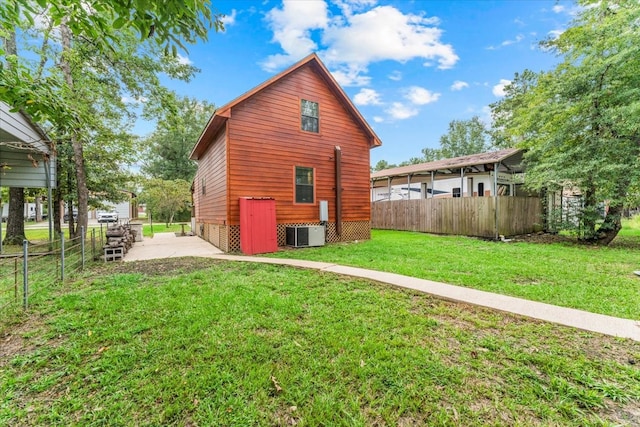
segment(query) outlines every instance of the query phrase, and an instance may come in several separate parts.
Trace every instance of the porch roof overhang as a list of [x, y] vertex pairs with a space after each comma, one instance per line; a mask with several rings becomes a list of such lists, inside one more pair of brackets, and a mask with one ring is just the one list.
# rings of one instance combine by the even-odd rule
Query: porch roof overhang
[[31, 120], [28, 115], [20, 111], [14, 112], [8, 104], [0, 101], [0, 186], [34, 188], [46, 188], [55, 183], [55, 155], [51, 141], [40, 127]]
[[434, 180], [446, 179], [460, 176], [463, 171], [465, 175], [493, 172], [497, 167], [497, 171], [503, 173], [520, 173], [525, 170], [522, 164], [523, 150], [512, 148], [492, 152], [470, 155], [424, 163], [404, 166], [382, 170], [371, 174], [370, 179], [374, 187], [387, 186], [390, 179], [392, 184], [405, 184], [410, 176], [413, 182], [429, 182], [433, 173]]

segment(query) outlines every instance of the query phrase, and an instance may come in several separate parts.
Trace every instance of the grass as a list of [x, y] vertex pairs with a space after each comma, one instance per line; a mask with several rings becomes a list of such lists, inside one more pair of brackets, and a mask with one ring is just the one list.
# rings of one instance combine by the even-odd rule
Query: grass
[[64, 287], [34, 303], [33, 313], [0, 331], [0, 425], [244, 425], [264, 426], [287, 425], [310, 426], [456, 425], [473, 426], [498, 425], [634, 425], [640, 412], [640, 348], [638, 343], [590, 334], [462, 304], [446, 302], [425, 295], [334, 275], [277, 266], [184, 258], [112, 265], [88, 273], [86, 280]]
[[267, 256], [330, 262], [390, 272], [498, 293], [630, 319], [640, 319], [640, 279], [632, 273], [640, 268], [640, 240], [634, 237], [635, 230], [627, 225], [620, 242], [609, 247], [584, 246], [565, 242], [546, 244], [522, 242], [496, 242], [457, 236], [439, 236], [420, 233], [377, 230], [372, 230], [372, 240], [354, 243], [334, 244], [316, 248], [288, 249]]
[[[165, 223], [154, 223], [152, 227], [148, 222], [143, 225], [143, 237], [153, 237], [154, 233], [173, 232], [182, 232], [182, 226], [178, 223], [174, 223], [167, 227]], [[191, 231], [190, 224], [185, 224], [184, 229], [185, 233]]]
[[[153, 233], [172, 232], [181, 232], [183, 227], [179, 224], [173, 224], [168, 227], [163, 223], [154, 223], [152, 227], [148, 222], [143, 225], [143, 237], [153, 237]], [[32, 228], [26, 227], [25, 232], [26, 238], [31, 242], [44, 242], [49, 240], [49, 233], [48, 228]], [[90, 226], [88, 228], [87, 235], [90, 235], [91, 230], [95, 229], [97, 234], [101, 230], [101, 226]], [[69, 237], [69, 231], [67, 227], [63, 227], [63, 231], [67, 240]], [[3, 224], [2, 235], [3, 239], [6, 232], [6, 225]], [[191, 229], [188, 223], [184, 228], [185, 232], [189, 232]], [[102, 224], [102, 230], [105, 230], [108, 224]]]

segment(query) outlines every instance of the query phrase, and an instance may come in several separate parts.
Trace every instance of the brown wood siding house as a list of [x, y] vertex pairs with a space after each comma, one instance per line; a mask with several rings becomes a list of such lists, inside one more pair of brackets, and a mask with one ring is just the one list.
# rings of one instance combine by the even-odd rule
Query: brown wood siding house
[[[327, 226], [327, 241], [332, 242], [370, 239], [370, 149], [382, 143], [316, 55], [313, 54], [224, 106], [216, 110], [192, 151], [191, 158], [199, 163], [193, 186], [195, 233], [225, 251], [238, 251], [240, 247], [240, 197], [275, 198], [278, 245], [285, 246], [286, 225], [320, 225], [319, 201], [327, 200], [329, 208], [329, 220]], [[338, 191], [337, 178], [341, 183]]]

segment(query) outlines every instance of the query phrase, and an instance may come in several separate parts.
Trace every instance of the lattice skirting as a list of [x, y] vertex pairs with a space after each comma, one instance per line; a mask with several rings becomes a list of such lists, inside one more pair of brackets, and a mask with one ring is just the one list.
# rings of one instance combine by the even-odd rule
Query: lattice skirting
[[[371, 236], [370, 229], [371, 231], [370, 222], [368, 221], [354, 221], [350, 222], [342, 222], [342, 235], [338, 237], [335, 223], [327, 223], [327, 242], [332, 243], [360, 240], [369, 240]], [[307, 222], [303, 223], [278, 224], [277, 228], [278, 242], [278, 246], [286, 246], [286, 227], [297, 226], [317, 226], [322, 225], [318, 222]]]
[[211, 243], [223, 251], [229, 252], [228, 226], [224, 225], [200, 223], [196, 225], [196, 232], [198, 236]]
[[[198, 224], [196, 228], [198, 235], [212, 244], [225, 252], [240, 252], [240, 226], [236, 225], [231, 226], [212, 224]], [[333, 243], [360, 240], [369, 240], [371, 237], [371, 229], [369, 221], [353, 221], [342, 223], [342, 236], [337, 235], [335, 223], [327, 223], [327, 239], [329, 243]], [[318, 222], [306, 222], [304, 223], [278, 224], [277, 228], [278, 246], [286, 246], [286, 227], [295, 226], [317, 226], [322, 225]]]

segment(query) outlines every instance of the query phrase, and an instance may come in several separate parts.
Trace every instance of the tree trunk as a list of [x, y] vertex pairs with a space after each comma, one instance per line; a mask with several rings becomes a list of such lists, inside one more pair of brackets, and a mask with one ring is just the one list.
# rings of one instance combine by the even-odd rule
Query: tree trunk
[[36, 196], [35, 199], [35, 222], [41, 222], [42, 220], [42, 213], [41, 215], [42, 207], [41, 209], [42, 203], [42, 196]]
[[[25, 238], [24, 227], [24, 188], [12, 187], [9, 190], [9, 208], [6, 231], [4, 242], [6, 244], [21, 244]], [[2, 39], [5, 49], [7, 55], [17, 55], [15, 31], [10, 31], [8, 35]], [[11, 67], [10, 62], [6, 66]]]
[[21, 245], [25, 239], [24, 224], [24, 189], [22, 188], [11, 187], [9, 190], [9, 211], [7, 220], [6, 233], [3, 244], [8, 245]]
[[587, 184], [587, 186], [584, 190], [584, 204], [581, 215], [583, 229], [582, 232], [582, 239], [586, 241], [593, 241], [597, 240], [596, 228], [597, 220], [597, 203], [595, 189], [591, 184]]
[[[88, 191], [86, 183], [86, 176], [83, 153], [83, 147], [77, 135], [72, 131], [71, 139], [71, 143], [73, 151], [73, 159], [76, 171], [77, 201], [77, 222], [76, 227], [70, 226], [70, 230], [71, 238], [77, 237], [80, 233], [80, 228], [83, 227], [86, 231], [88, 223]], [[62, 70], [69, 90], [73, 92], [74, 83], [70, 65], [63, 53], [60, 65]], [[65, 22], [60, 26], [60, 30], [62, 38], [63, 51], [68, 53], [71, 49], [71, 33]], [[69, 220], [71, 225], [73, 216], [71, 210]]]
[[604, 221], [598, 229], [597, 236], [598, 238], [597, 243], [603, 245], [607, 245], [611, 243], [622, 227], [621, 222], [621, 216], [623, 209], [621, 205], [614, 206], [610, 206], [606, 215]]

